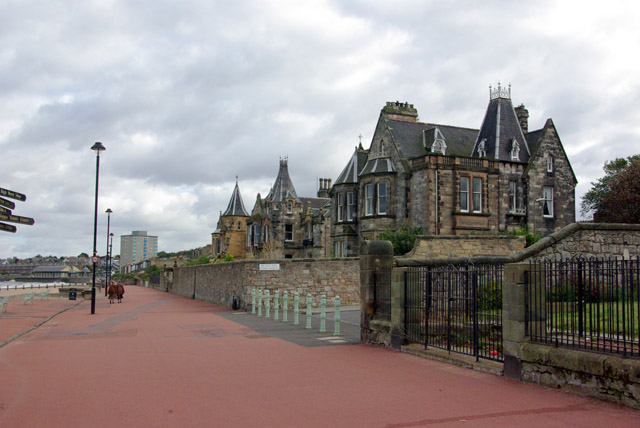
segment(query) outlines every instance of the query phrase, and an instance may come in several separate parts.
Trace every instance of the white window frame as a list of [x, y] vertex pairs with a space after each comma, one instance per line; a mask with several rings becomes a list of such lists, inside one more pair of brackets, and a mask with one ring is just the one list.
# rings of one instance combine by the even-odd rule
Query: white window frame
[[376, 184], [377, 190], [377, 202], [376, 206], [378, 214], [387, 214], [387, 203], [388, 193], [387, 191], [388, 187], [386, 182], [381, 182]]
[[356, 207], [355, 192], [348, 192], [347, 195], [347, 221], [353, 221], [355, 216], [356, 211]]
[[343, 193], [338, 193], [337, 196], [337, 220], [338, 222], [342, 222], [344, 221], [345, 211], [345, 194]]
[[374, 183], [370, 183], [365, 185], [365, 214], [366, 216], [370, 216], [374, 214]]
[[546, 162], [546, 169], [549, 173], [553, 172], [553, 162], [554, 164], [553, 158], [552, 156], [548, 156]]
[[473, 213], [482, 213], [482, 179], [478, 177], [473, 177], [472, 182], [472, 189]]
[[515, 181], [510, 181], [509, 184], [509, 211], [514, 212], [517, 210], [517, 182]]
[[482, 158], [486, 157], [486, 152], [485, 145], [486, 139], [482, 139], [479, 144], [478, 149], [478, 154], [480, 158]]
[[519, 147], [519, 143], [514, 139], [513, 141], [512, 139], [511, 159], [511, 160], [515, 161], [519, 161], [519, 151], [520, 151]]
[[460, 177], [459, 187], [459, 204], [461, 212], [469, 212], [469, 177]]
[[[294, 225], [292, 224], [285, 224], [285, 237], [284, 237], [286, 242], [293, 242], [294, 240]], [[287, 231], [287, 228], [290, 227], [290, 232]], [[290, 234], [290, 239], [287, 239], [289, 234]]]
[[554, 191], [553, 187], [549, 186], [543, 187], [542, 207], [543, 217], [548, 218], [554, 218], [554, 203], [553, 205], [554, 194], [553, 196]]

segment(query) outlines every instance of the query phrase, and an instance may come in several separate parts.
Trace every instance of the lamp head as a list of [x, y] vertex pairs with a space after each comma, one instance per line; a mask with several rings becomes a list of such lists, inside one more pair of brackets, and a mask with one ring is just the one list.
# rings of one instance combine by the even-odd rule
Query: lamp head
[[102, 143], [100, 142], [95, 142], [91, 148], [93, 150], [97, 152], [97, 154], [98, 156], [100, 152], [106, 150], [106, 149]]
[[109, 207], [105, 212], [109, 215], [113, 212]]

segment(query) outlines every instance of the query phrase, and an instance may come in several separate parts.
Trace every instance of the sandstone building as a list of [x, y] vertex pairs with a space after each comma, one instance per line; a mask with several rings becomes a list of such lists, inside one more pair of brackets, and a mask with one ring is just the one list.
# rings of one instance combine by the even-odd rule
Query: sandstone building
[[247, 220], [250, 217], [245, 208], [241, 197], [238, 183], [236, 177], [236, 184], [227, 208], [223, 213], [221, 212], [217, 225], [217, 229], [212, 233], [212, 255], [215, 257], [223, 257], [230, 254], [235, 259], [244, 259], [246, 256], [246, 242]]
[[336, 256], [358, 256], [360, 241], [373, 238], [386, 229], [397, 230], [404, 224], [412, 227], [422, 227], [426, 235], [495, 234], [524, 227], [533, 233], [547, 235], [575, 221], [575, 194], [576, 178], [552, 120], [548, 119], [542, 129], [528, 131], [528, 112], [523, 105], [513, 108], [510, 89], [499, 86], [490, 90], [490, 100], [480, 130], [421, 122], [414, 106], [406, 103], [390, 102], [382, 109], [369, 149], [358, 147], [330, 190], [331, 204], [331, 253]]

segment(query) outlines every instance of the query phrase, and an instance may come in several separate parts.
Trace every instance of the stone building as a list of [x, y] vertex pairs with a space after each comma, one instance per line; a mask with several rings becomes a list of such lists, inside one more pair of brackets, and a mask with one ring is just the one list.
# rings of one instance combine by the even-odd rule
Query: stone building
[[412, 228], [421, 227], [426, 235], [496, 234], [521, 228], [537, 234], [547, 235], [575, 221], [575, 194], [576, 178], [552, 120], [548, 119], [541, 130], [528, 131], [528, 112], [523, 105], [513, 108], [510, 89], [499, 86], [490, 90], [490, 100], [480, 130], [453, 126], [419, 122], [417, 110], [409, 103], [390, 102], [382, 109], [369, 149], [357, 148], [331, 189], [331, 229], [332, 253], [337, 256], [357, 256], [360, 242], [365, 239], [372, 239], [385, 230], [398, 230], [404, 223]]
[[236, 177], [236, 183], [230, 200], [228, 206], [225, 211], [220, 213], [216, 231], [212, 233], [212, 256], [221, 258], [230, 255], [235, 259], [244, 259], [246, 256], [246, 245], [247, 223], [249, 216], [244, 206]]
[[316, 258], [329, 256], [330, 219], [328, 206], [331, 181], [327, 179], [320, 179], [318, 194], [315, 198], [298, 196], [288, 171], [288, 159], [280, 159], [279, 170], [275, 182], [267, 196], [263, 199], [259, 193], [250, 217], [247, 221], [247, 258]]

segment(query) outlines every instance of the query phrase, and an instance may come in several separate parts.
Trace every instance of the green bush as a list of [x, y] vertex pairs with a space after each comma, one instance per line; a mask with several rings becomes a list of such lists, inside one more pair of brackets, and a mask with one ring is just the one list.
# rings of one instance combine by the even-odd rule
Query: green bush
[[[578, 282], [574, 277], [550, 287], [547, 291], [547, 302], [574, 302], [578, 300]], [[608, 287], [598, 284], [585, 283], [582, 290], [583, 301], [589, 303], [612, 302], [617, 300], [618, 296], [615, 288]]]
[[482, 284], [478, 287], [478, 310], [485, 311], [502, 310], [502, 289], [501, 284], [497, 283], [490, 282]]
[[381, 233], [378, 237], [379, 240], [384, 240], [389, 241], [393, 244], [394, 255], [399, 256], [406, 254], [413, 249], [416, 237], [423, 234], [423, 230], [421, 227], [415, 228], [411, 228], [404, 223], [398, 231], [387, 230]]

